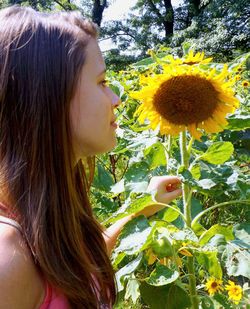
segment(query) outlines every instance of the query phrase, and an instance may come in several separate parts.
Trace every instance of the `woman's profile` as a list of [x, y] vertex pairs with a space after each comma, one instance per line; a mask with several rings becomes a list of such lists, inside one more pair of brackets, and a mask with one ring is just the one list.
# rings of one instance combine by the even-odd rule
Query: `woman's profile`
[[[121, 104], [119, 99], [105, 83], [105, 64], [97, 42], [97, 27], [91, 22], [86, 20], [77, 12], [41, 13], [29, 8], [14, 6], [0, 10], [0, 308], [16, 309], [112, 308], [116, 298], [116, 292], [113, 269], [109, 257], [110, 252], [122, 227], [131, 217], [123, 219], [105, 231], [93, 215], [88, 193], [91, 182], [89, 175], [93, 174], [95, 155], [109, 151], [116, 145], [115, 128], [115, 109]], [[180, 181], [177, 177], [163, 177], [153, 178], [150, 187], [157, 189], [157, 197], [160, 202], [167, 203], [181, 194], [181, 190], [176, 188]], [[160, 209], [151, 207], [142, 213], [149, 216]], [[172, 192], [166, 192], [165, 187], [170, 184], [176, 187]], [[83, 163], [82, 158], [86, 158], [87, 166]]]

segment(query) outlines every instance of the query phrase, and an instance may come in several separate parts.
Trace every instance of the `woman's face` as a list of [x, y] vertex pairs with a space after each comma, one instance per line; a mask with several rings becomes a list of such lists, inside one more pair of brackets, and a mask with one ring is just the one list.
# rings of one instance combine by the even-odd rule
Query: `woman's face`
[[119, 97], [113, 93], [109, 87], [105, 83], [105, 64], [100, 50], [96, 40], [91, 38], [86, 48], [86, 58], [80, 76], [80, 78], [75, 95], [71, 102], [70, 113], [70, 117], [74, 151], [77, 160], [82, 157], [102, 153], [111, 150], [116, 144], [116, 135], [115, 130], [116, 128], [114, 110], [120, 103]]

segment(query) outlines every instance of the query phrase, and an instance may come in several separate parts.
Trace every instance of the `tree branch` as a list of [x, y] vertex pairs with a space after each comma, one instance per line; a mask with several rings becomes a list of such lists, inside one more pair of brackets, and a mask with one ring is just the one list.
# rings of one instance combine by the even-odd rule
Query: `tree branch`
[[153, 2], [152, 0], [147, 0], [146, 2], [148, 3], [152, 10], [163, 23], [164, 19], [162, 15], [160, 13], [156, 6]]
[[117, 36], [128, 36], [132, 38], [136, 41], [137, 40], [136, 37], [128, 33], [124, 32], [125, 33], [117, 33], [111, 36], [107, 37], [104, 38], [99, 40], [99, 42], [104, 41], [106, 40], [115, 38]]
[[63, 4], [56, 0], [53, 1], [55, 2], [62, 7], [65, 11], [69, 10], [69, 7], [68, 6], [64, 6]]

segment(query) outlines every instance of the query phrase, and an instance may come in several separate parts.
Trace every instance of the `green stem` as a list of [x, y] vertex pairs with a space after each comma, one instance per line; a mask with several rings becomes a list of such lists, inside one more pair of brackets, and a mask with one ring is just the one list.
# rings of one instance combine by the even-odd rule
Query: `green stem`
[[[199, 309], [199, 301], [196, 289], [196, 281], [194, 265], [194, 257], [187, 257], [187, 266], [189, 277], [189, 288], [192, 306], [192, 309]], [[191, 227], [192, 218], [191, 215], [191, 189], [190, 189], [188, 184], [183, 182], [182, 186], [183, 192], [183, 205], [184, 215], [186, 219], [186, 227], [192, 228]], [[186, 131], [180, 133], [180, 147], [182, 164], [187, 170], [189, 167], [189, 162], [192, 142], [191, 140], [189, 144], [187, 149], [187, 142]]]
[[167, 171], [169, 174], [169, 163], [170, 157], [171, 143], [172, 141], [170, 133], [167, 137], [167, 147], [165, 149], [167, 164]]
[[[189, 196], [190, 192], [190, 191], [189, 187], [187, 183], [183, 183], [182, 185], [183, 191], [183, 203], [184, 215], [186, 219], [186, 225], [187, 227], [191, 227], [191, 223], [192, 219], [191, 214], [191, 200]], [[189, 166], [189, 155], [187, 149], [187, 143], [186, 132], [181, 132], [180, 135], [180, 147], [182, 164], [187, 170]]]
[[[183, 219], [185, 222], [185, 217], [182, 213], [181, 211], [174, 207], [170, 205], [164, 203], [154, 202], [156, 203], [149, 204], [145, 207], [150, 207], [154, 205], [165, 206], [163, 207], [169, 208], [173, 210], [179, 214]], [[154, 219], [157, 220], [159, 219]]]
[[[113, 224], [119, 220], [125, 218], [125, 217], [131, 215], [136, 213], [134, 212], [129, 213], [131, 212], [126, 213], [126, 212], [110, 218], [109, 218], [102, 222], [102, 223], [104, 226], [110, 223]], [[155, 206], [163, 206], [167, 208], [169, 208], [173, 210], [179, 214], [186, 223], [185, 215], [184, 217], [183, 213], [180, 210], [170, 205], [164, 203], [154, 202], [156, 203], [149, 204], [144, 208]], [[157, 219], [154, 220], [158, 221], [162, 221], [166, 222], [165, 220]], [[139, 212], [143, 210], [143, 209], [139, 211]]]
[[229, 206], [233, 204], [250, 204], [250, 200], [235, 200], [233, 201], [225, 202], [218, 204], [215, 205], [208, 208], [201, 212], [192, 220], [192, 224], [190, 225], [194, 226], [201, 217], [208, 212], [214, 209], [225, 206]]

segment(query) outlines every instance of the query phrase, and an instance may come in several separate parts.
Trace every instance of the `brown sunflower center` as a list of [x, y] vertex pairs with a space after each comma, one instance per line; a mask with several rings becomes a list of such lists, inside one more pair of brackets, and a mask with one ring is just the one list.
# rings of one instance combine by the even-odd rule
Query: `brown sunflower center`
[[202, 122], [210, 117], [213, 113], [218, 103], [218, 94], [211, 83], [204, 78], [197, 76], [182, 75], [174, 77], [162, 83], [156, 92], [153, 99], [153, 103], [156, 110], [161, 116], [172, 123], [179, 125], [185, 125]]
[[216, 289], [218, 285], [216, 282], [212, 282], [211, 287], [214, 289]]
[[190, 62], [188, 62], [184, 61], [184, 63], [188, 65], [193, 65], [198, 63], [196, 62], [188, 61]]

